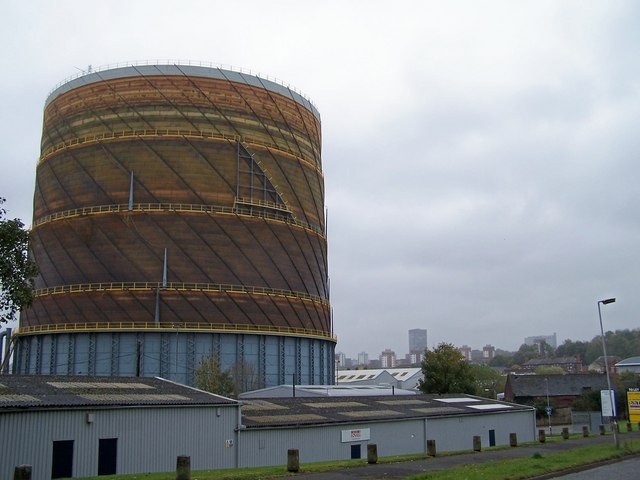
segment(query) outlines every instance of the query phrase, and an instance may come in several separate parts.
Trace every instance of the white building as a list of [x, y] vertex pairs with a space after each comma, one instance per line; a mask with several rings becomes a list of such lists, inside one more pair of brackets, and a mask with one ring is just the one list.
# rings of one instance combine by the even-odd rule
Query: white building
[[369, 358], [368, 353], [364, 352], [360, 352], [358, 355], [357, 360], [357, 364], [361, 366], [367, 366], [369, 363]]
[[553, 335], [539, 335], [535, 336], [525, 337], [524, 341], [525, 345], [532, 346], [537, 344], [538, 345], [544, 342], [555, 350], [557, 347], [557, 334], [553, 332]]
[[386, 368], [392, 368], [396, 367], [396, 356], [395, 352], [389, 349], [385, 349], [380, 355], [379, 359], [380, 361], [380, 365], [383, 369]]
[[339, 372], [337, 379], [337, 383], [341, 385], [373, 385], [382, 386], [390, 388], [392, 386], [396, 388], [409, 390], [416, 389], [419, 381], [423, 376], [421, 368], [391, 368], [387, 369], [344, 370]]

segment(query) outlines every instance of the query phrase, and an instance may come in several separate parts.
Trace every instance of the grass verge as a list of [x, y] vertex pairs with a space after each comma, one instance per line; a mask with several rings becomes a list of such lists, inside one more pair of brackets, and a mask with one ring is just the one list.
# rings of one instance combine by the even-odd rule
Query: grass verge
[[640, 441], [629, 441], [622, 444], [620, 449], [616, 449], [613, 445], [597, 445], [581, 447], [558, 453], [543, 455], [538, 452], [534, 452], [531, 457], [472, 465], [464, 465], [446, 470], [431, 472], [410, 477], [410, 480], [481, 480], [490, 478], [494, 480], [520, 480], [591, 464], [607, 460], [613, 459], [640, 452]]
[[[640, 440], [622, 442], [620, 450], [611, 445], [597, 445], [581, 447], [558, 453], [541, 455], [533, 449], [530, 457], [511, 460], [504, 460], [472, 465], [465, 465], [445, 470], [431, 472], [411, 477], [411, 480], [484, 480], [489, 478], [493, 480], [516, 480], [523, 479], [615, 458], [634, 453], [640, 453]], [[286, 466], [265, 467], [200, 471], [192, 471], [192, 480], [258, 480], [297, 475], [286, 471]], [[343, 460], [300, 465], [300, 473], [319, 473], [337, 471], [366, 465], [366, 460]], [[117, 475], [94, 477], [88, 477], [82, 480], [175, 480], [175, 472]], [[378, 463], [395, 463], [428, 458], [423, 454], [414, 454], [380, 458]], [[448, 453], [439, 456], [456, 454]]]

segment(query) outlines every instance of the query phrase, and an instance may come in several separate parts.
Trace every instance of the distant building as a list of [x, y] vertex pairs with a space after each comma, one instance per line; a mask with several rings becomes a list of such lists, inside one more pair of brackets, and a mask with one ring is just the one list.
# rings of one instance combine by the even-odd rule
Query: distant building
[[364, 352], [360, 352], [358, 355], [357, 360], [357, 364], [361, 366], [366, 366], [369, 364], [369, 360], [368, 353]]
[[458, 349], [466, 361], [471, 362], [472, 360], [472, 348], [467, 345], [464, 345]]
[[337, 352], [335, 353], [336, 367], [338, 369], [342, 369], [347, 368], [346, 361], [346, 355], [342, 352]]
[[385, 369], [386, 368], [392, 368], [396, 367], [396, 356], [395, 352], [389, 349], [385, 349], [380, 355], [380, 360], [381, 368]]
[[482, 356], [483, 360], [488, 361], [489, 361], [495, 357], [495, 353], [496, 349], [491, 345], [488, 344], [483, 347]]
[[344, 364], [341, 363], [341, 368], [346, 368], [350, 369], [356, 366], [357, 366], [357, 364], [355, 360], [351, 358], [347, 357], [346, 357], [344, 361]]
[[342, 386], [349, 385], [353, 386], [360, 385], [367, 385], [391, 388], [392, 386], [398, 389], [411, 390], [416, 389], [419, 381], [424, 378], [421, 368], [385, 368], [380, 369], [346, 370], [339, 372], [337, 379], [337, 384]]
[[427, 329], [411, 329], [408, 331], [409, 343], [409, 353], [416, 353], [423, 354], [427, 346]]
[[567, 373], [581, 373], [584, 369], [580, 360], [576, 357], [551, 357], [547, 358], [538, 358], [530, 359], [521, 366], [521, 370], [525, 371], [532, 372], [541, 367], [557, 367], [562, 368], [563, 371]]
[[636, 373], [640, 373], [640, 356], [633, 357], [627, 358], [615, 364], [615, 368], [618, 373], [631, 372]]
[[366, 367], [372, 369], [377, 369], [382, 368], [381, 361], [378, 359], [371, 359]]
[[[600, 356], [594, 360], [590, 365], [589, 363], [588, 369], [590, 372], [605, 373], [605, 356]], [[620, 357], [616, 356], [607, 355], [607, 363], [610, 375], [616, 373], [616, 364], [621, 361]]]
[[525, 345], [531, 346], [535, 345], [539, 345], [543, 342], [555, 349], [557, 348], [557, 334], [553, 332], [553, 335], [539, 335], [535, 336], [525, 337], [524, 341]]
[[404, 363], [408, 366], [415, 365], [420, 365], [422, 361], [424, 358], [424, 351], [422, 352], [412, 352], [406, 355]]
[[527, 374], [521, 375], [509, 374], [505, 386], [505, 400], [521, 404], [528, 403], [538, 400], [546, 400], [547, 394], [555, 407], [569, 407], [573, 401], [584, 393], [590, 391], [599, 391], [607, 388], [606, 376], [601, 374], [569, 374], [535, 375]]

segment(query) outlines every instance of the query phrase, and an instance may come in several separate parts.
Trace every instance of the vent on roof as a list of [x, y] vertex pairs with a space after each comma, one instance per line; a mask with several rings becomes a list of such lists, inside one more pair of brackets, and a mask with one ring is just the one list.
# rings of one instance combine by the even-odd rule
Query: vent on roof
[[447, 403], [463, 403], [480, 402], [480, 400], [471, 398], [459, 397], [454, 397], [456, 398], [451, 398], [435, 399], [435, 401]]
[[289, 415], [276, 415], [254, 416], [250, 416], [244, 417], [248, 420], [253, 421], [259, 423], [283, 423], [305, 421], [315, 421], [326, 420], [326, 417], [314, 414], [293, 414]]
[[152, 401], [174, 401], [189, 400], [189, 398], [175, 394], [101, 394], [88, 394], [84, 395], [78, 395], [82, 398], [93, 401], [124, 401], [129, 402]]
[[400, 413], [396, 411], [390, 410], [365, 410], [361, 411], [339, 412], [339, 414], [349, 417], [358, 418], [365, 418], [369, 417], [372, 418], [386, 416], [391, 416], [400, 415]]
[[305, 403], [303, 404], [310, 407], [319, 408], [329, 408], [352, 407], [366, 407], [367, 405], [363, 403], [350, 401], [343, 402], [323, 402]]
[[514, 408], [510, 405], [500, 404], [495, 403], [495, 404], [470, 405], [469, 404], [469, 408], [480, 410], [500, 409], [505, 408]]
[[155, 389], [155, 387], [146, 384], [140, 383], [110, 382], [46, 382], [50, 385], [56, 388], [65, 389], [76, 389], [80, 388], [85, 389]]

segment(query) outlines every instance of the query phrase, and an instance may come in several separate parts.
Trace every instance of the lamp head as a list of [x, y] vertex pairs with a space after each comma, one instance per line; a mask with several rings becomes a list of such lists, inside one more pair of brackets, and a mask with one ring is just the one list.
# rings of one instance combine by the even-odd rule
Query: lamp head
[[602, 303], [604, 305], [608, 304], [613, 303], [616, 301], [616, 298], [610, 298], [608, 299], [602, 300], [598, 303]]

